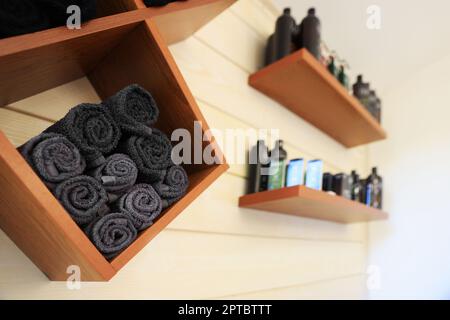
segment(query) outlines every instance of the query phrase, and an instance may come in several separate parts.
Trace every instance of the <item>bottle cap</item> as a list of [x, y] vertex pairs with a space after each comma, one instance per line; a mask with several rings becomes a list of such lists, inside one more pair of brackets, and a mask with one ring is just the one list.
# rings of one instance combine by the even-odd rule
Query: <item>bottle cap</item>
[[357, 76], [357, 82], [361, 83], [362, 81], [363, 83], [363, 77], [361, 74]]
[[286, 14], [291, 14], [291, 8], [287, 7], [289, 8], [284, 8], [283, 13]]
[[377, 167], [373, 167], [372, 169], [372, 173], [377, 174]]
[[315, 15], [315, 8], [311, 8], [308, 10], [308, 14], [311, 15]]

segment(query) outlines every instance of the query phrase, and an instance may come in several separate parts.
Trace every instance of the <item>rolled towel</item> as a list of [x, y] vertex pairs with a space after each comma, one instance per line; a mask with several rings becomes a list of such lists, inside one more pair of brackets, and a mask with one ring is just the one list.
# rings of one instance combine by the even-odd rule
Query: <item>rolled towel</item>
[[189, 186], [189, 180], [186, 171], [180, 166], [175, 165], [168, 169], [163, 181], [155, 183], [153, 186], [156, 191], [160, 196], [162, 200], [163, 209], [168, 207], [183, 197], [186, 193]]
[[159, 110], [155, 101], [148, 91], [136, 84], [133, 84], [123, 89], [113, 96], [104, 103], [106, 107], [122, 130], [124, 132], [137, 135], [147, 134], [151, 134], [152, 130], [150, 127], [157, 121], [159, 114]]
[[93, 221], [85, 230], [85, 232], [95, 246], [105, 257], [107, 259], [111, 260], [133, 243], [137, 236], [137, 231], [129, 217], [122, 213], [110, 213]]
[[70, 178], [80, 175], [84, 172], [86, 165], [85, 160], [76, 146], [72, 143], [63, 135], [52, 133], [43, 133], [30, 140], [22, 146], [18, 148], [19, 151], [47, 186], [52, 190], [58, 184]]
[[95, 169], [91, 174], [96, 179], [102, 183], [104, 188], [108, 194], [109, 201], [110, 203], [115, 201], [122, 195], [128, 191], [136, 182], [138, 174], [138, 170], [136, 164], [131, 158], [124, 154], [113, 154], [107, 158], [105, 163]]
[[50, 27], [50, 22], [49, 17], [45, 11], [44, 12], [37, 2], [33, 0], [2, 0], [0, 3], [0, 38], [4, 38], [38, 31], [46, 29]]
[[163, 179], [166, 173], [166, 169], [171, 165], [171, 155], [172, 147], [170, 141], [166, 135], [157, 129], [153, 129], [152, 135], [132, 136], [125, 141], [121, 147], [122, 151], [130, 156], [137, 165], [141, 177], [137, 180], [147, 183], [153, 183]]
[[97, 9], [97, 5], [96, 0], [35, 0], [38, 4], [49, 16], [52, 27], [55, 27], [65, 25], [70, 15], [67, 12], [67, 8], [72, 5], [76, 5], [80, 8], [81, 14], [81, 23], [95, 18]]
[[46, 132], [56, 132], [64, 135], [78, 147], [86, 159], [87, 167], [91, 168], [96, 167], [102, 164], [106, 161], [104, 155], [109, 153], [116, 148], [121, 136], [121, 132], [111, 115], [98, 105], [90, 104], [80, 104], [70, 110], [66, 116], [46, 130]]
[[55, 195], [60, 202], [66, 209], [73, 219], [77, 224], [83, 226], [88, 224], [95, 220], [98, 216], [101, 216], [107, 213], [109, 209], [106, 205], [108, 199], [106, 191], [98, 181], [92, 177], [88, 176], [77, 176], [63, 182], [56, 186]]
[[122, 212], [128, 215], [138, 231], [144, 230], [153, 224], [153, 221], [158, 217], [162, 210], [162, 202], [160, 197], [151, 185], [145, 184], [139, 184], [134, 186], [131, 190], [120, 198], [117, 203], [117, 209]]

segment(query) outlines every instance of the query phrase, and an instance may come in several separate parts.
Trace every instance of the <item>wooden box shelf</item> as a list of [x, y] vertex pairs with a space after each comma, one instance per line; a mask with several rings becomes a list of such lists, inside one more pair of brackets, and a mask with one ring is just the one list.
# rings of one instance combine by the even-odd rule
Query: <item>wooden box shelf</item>
[[339, 196], [334, 196], [322, 191], [319, 191], [302, 186], [295, 186], [274, 190], [251, 194], [240, 197], [239, 202], [239, 207], [292, 215], [303, 217], [331, 221], [341, 223], [349, 223], [366, 222], [376, 220], [383, 220], [388, 218], [388, 214], [380, 210], [366, 206], [360, 203], [349, 200]]
[[[129, 84], [136, 83], [150, 91], [160, 107], [159, 128], [168, 133], [181, 127], [193, 133], [195, 120], [202, 122], [202, 132], [208, 131], [208, 126], [173, 59], [155, 21], [136, 16], [141, 10], [100, 18], [92, 21], [80, 30], [72, 31], [62, 28], [48, 30], [37, 33], [0, 40], [0, 107], [84, 76], [88, 78], [101, 99], [105, 99]], [[161, 231], [216, 179], [228, 169], [227, 163], [211, 164], [184, 164], [190, 179], [189, 191], [181, 200], [166, 210], [150, 228], [140, 233], [136, 241], [112, 261], [108, 262], [88, 239], [4, 135], [0, 131], [0, 227], [33, 262], [52, 280], [64, 281], [68, 278], [67, 268], [72, 265], [80, 266], [82, 281], [108, 281], [151, 240]], [[221, 153], [212, 136], [208, 134], [202, 148], [210, 147], [220, 157]]]
[[347, 147], [353, 147], [384, 139], [388, 136], [380, 125], [358, 100], [347, 92], [345, 88], [304, 48], [266, 67], [250, 76], [249, 81], [250, 85], [273, 99]]

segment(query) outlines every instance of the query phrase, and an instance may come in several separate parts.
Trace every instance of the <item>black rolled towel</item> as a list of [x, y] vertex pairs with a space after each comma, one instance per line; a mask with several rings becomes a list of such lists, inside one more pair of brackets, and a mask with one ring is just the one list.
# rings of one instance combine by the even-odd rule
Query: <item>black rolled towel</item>
[[137, 184], [130, 191], [119, 199], [117, 203], [117, 209], [122, 212], [128, 215], [131, 220], [138, 231], [144, 230], [153, 224], [153, 221], [158, 217], [162, 210], [162, 202], [160, 197], [151, 185], [145, 184]]
[[85, 230], [85, 232], [95, 246], [105, 257], [107, 259], [111, 260], [133, 243], [137, 236], [137, 231], [128, 216], [122, 213], [110, 213], [93, 221]]
[[46, 29], [50, 27], [50, 23], [49, 18], [45, 11], [40, 7], [36, 1], [32, 0], [0, 0], [0, 38], [4, 38], [38, 31]]
[[39, 6], [48, 14], [52, 27], [55, 27], [65, 25], [70, 14], [67, 13], [67, 8], [72, 5], [76, 5], [80, 8], [81, 12], [81, 23], [95, 18], [97, 9], [97, 5], [96, 0], [36, 0]]
[[18, 149], [30, 165], [49, 188], [53, 189], [55, 185], [68, 179], [82, 174], [86, 166], [85, 159], [80, 153], [77, 147], [64, 136], [59, 134], [51, 133], [43, 133], [30, 140]]
[[160, 196], [162, 200], [163, 208], [164, 209], [168, 207], [183, 197], [186, 193], [189, 186], [189, 180], [186, 171], [180, 166], [175, 165], [168, 169], [163, 181], [155, 183], [153, 186], [156, 191]]
[[104, 155], [109, 153], [116, 148], [121, 136], [121, 131], [109, 113], [104, 110], [104, 108], [93, 104], [80, 104], [70, 110], [66, 116], [46, 130], [46, 132], [54, 132], [63, 134], [78, 147], [86, 159], [87, 167], [91, 168], [96, 167], [102, 164], [106, 161]]
[[60, 202], [65, 208], [77, 224], [82, 226], [90, 223], [95, 220], [97, 216], [101, 216], [108, 212], [109, 210], [106, 204], [108, 200], [106, 191], [97, 180], [89, 176], [77, 176], [63, 182], [56, 186], [55, 195]]
[[153, 183], [163, 179], [166, 173], [166, 169], [171, 165], [171, 156], [172, 146], [170, 141], [166, 135], [157, 129], [153, 129], [152, 135], [132, 136], [127, 139], [122, 146], [123, 152], [129, 155], [135, 162], [138, 168], [141, 178], [137, 179], [147, 183]]
[[136, 182], [138, 174], [138, 170], [136, 164], [131, 158], [124, 154], [113, 154], [107, 158], [105, 163], [98, 167], [91, 173], [93, 177], [102, 183], [104, 188], [108, 194], [109, 201], [110, 203], [116, 200], [130, 189]]
[[152, 96], [148, 91], [136, 84], [133, 84], [123, 89], [109, 99], [104, 104], [122, 130], [127, 133], [139, 135], [146, 134], [151, 134], [152, 130], [150, 127], [157, 121], [159, 114], [159, 110], [155, 101]]

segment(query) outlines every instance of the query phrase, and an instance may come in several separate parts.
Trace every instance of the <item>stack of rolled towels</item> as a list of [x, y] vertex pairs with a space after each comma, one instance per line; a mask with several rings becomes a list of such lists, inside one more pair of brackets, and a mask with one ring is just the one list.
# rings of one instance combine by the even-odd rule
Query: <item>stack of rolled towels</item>
[[96, 16], [97, 7], [96, 0], [0, 0], [0, 39], [13, 36], [40, 31], [46, 29], [65, 25], [71, 14], [67, 12], [69, 6], [75, 5], [80, 8], [80, 18], [82, 22], [92, 19]]
[[182, 198], [187, 191], [189, 183], [188, 177], [183, 167], [174, 164], [171, 158], [172, 146], [168, 137], [154, 126], [158, 120], [159, 108], [150, 93], [138, 85], [130, 85], [100, 104], [81, 104], [71, 109], [65, 117], [19, 148], [20, 152], [26, 160], [75, 221], [84, 231], [100, 252], [108, 259], [113, 259], [132, 243], [140, 232], [151, 226], [164, 210]]

